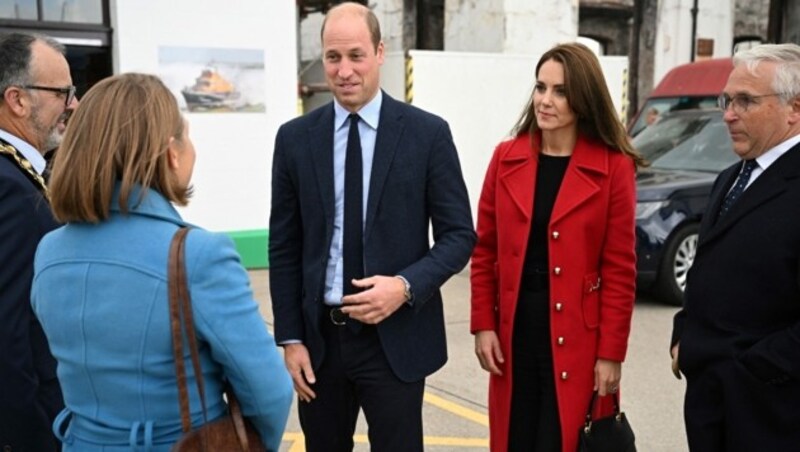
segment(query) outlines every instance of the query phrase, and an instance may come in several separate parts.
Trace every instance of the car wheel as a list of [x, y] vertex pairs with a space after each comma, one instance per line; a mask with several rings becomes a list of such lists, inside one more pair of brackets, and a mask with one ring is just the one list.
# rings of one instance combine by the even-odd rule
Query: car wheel
[[665, 248], [658, 276], [655, 295], [661, 300], [673, 305], [679, 306], [683, 305], [683, 296], [688, 272], [692, 265], [695, 257], [697, 247], [699, 224], [693, 223], [684, 226], [675, 232]]

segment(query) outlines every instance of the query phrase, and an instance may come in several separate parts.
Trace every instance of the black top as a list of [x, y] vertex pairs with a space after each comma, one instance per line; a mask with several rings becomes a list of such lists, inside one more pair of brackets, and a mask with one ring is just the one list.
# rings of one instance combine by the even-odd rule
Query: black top
[[[548, 272], [548, 238], [547, 240], [549, 222], [558, 192], [569, 162], [570, 156], [551, 156], [539, 153], [537, 175], [534, 196], [533, 215], [523, 271], [523, 279], [534, 280], [545, 278]], [[538, 278], [534, 274], [540, 275]]]

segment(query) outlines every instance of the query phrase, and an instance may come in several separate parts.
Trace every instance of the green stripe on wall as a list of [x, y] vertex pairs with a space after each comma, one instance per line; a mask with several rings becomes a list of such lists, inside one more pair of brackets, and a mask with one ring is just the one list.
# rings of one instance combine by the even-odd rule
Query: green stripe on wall
[[240, 256], [243, 266], [248, 269], [269, 268], [268, 251], [268, 243], [269, 231], [266, 229], [259, 230], [233, 231], [226, 232], [233, 240]]

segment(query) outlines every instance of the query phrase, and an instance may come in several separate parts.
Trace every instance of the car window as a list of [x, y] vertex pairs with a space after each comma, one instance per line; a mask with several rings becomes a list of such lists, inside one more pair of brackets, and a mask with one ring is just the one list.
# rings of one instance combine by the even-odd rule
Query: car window
[[635, 137], [650, 125], [658, 121], [660, 117], [666, 113], [682, 110], [695, 109], [713, 109], [718, 108], [716, 98], [711, 96], [703, 97], [686, 97], [655, 98], [647, 100], [643, 106], [635, 122], [630, 128], [630, 136]]
[[678, 114], [665, 117], [633, 139], [633, 145], [654, 168], [662, 169], [718, 172], [738, 160], [732, 149], [732, 143], [726, 127], [718, 111], [707, 114]]

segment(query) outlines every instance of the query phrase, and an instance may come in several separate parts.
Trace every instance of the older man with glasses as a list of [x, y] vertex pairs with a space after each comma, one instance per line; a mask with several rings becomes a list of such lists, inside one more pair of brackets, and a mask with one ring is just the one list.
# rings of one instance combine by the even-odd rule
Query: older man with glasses
[[0, 36], [0, 184], [0, 325], [0, 450], [25, 451], [53, 451], [59, 449], [51, 430], [52, 421], [63, 407], [62, 395], [56, 376], [56, 363], [51, 354], [44, 334], [30, 307], [30, 291], [35, 251], [41, 236], [58, 226], [49, 209], [47, 188], [42, 176], [45, 170], [44, 153], [57, 147], [65, 130], [67, 117], [78, 104], [63, 45], [45, 36], [14, 33]]
[[718, 100], [733, 143], [733, 151], [742, 159], [720, 174], [712, 189], [707, 210], [702, 220], [694, 262], [688, 276], [683, 309], [676, 315], [671, 346], [674, 375], [687, 377], [684, 412], [689, 450], [706, 452], [800, 451], [800, 424], [797, 413], [800, 402], [800, 208], [800, 46], [793, 44], [759, 46], [736, 54], [733, 59], [734, 68]]

